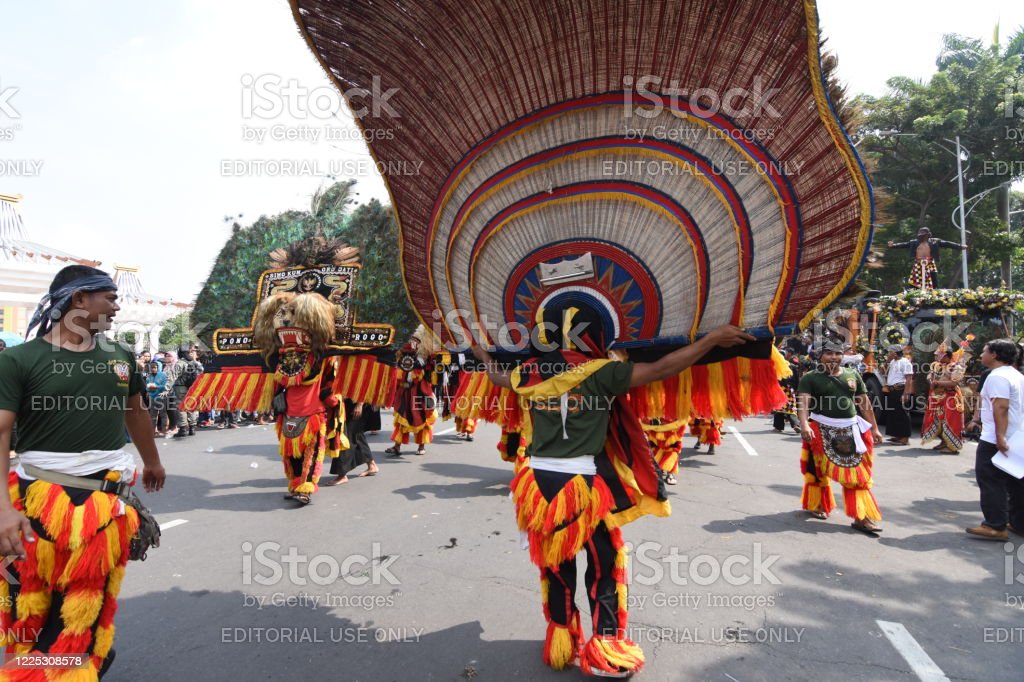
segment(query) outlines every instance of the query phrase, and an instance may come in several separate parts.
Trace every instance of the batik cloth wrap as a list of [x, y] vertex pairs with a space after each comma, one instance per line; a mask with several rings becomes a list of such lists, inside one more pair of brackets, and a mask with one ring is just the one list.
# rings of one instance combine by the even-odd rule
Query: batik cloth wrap
[[931, 290], [936, 288], [937, 267], [933, 259], [929, 258], [915, 259], [908, 282], [911, 288], [926, 290]]
[[881, 513], [872, 492], [873, 441], [871, 424], [859, 416], [847, 418], [830, 418], [812, 412], [809, 423], [815, 438], [809, 443], [803, 440], [801, 452], [801, 470], [804, 476], [802, 508], [809, 511], [822, 511], [829, 514], [836, 508], [830, 484], [832, 480], [838, 481], [844, 490], [845, 514], [856, 520], [881, 520]]
[[[965, 404], [961, 389], [958, 385], [952, 388], [932, 388], [929, 392], [927, 406], [921, 428], [921, 440], [922, 446], [938, 439], [946, 449], [959, 452], [963, 447], [962, 435], [964, 428], [964, 418]], [[961, 382], [965, 372], [963, 367], [957, 363], [952, 363], [928, 374], [929, 382], [944, 381]]]

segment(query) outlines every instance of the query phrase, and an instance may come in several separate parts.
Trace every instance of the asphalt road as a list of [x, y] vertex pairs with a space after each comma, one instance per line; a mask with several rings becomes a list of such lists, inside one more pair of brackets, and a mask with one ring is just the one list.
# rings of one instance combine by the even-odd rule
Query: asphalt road
[[[454, 439], [450, 422], [437, 425], [438, 436], [426, 456], [383, 457], [387, 431], [371, 439], [381, 474], [320, 491], [306, 509], [283, 499], [284, 479], [271, 427], [208, 432], [160, 447], [169, 476], [165, 491], [144, 497], [165, 527], [163, 546], [128, 567], [117, 616], [116, 661], [107, 681], [340, 679], [345, 680], [582, 680], [579, 671], [555, 673], [540, 662], [544, 631], [537, 571], [520, 548], [507, 486], [512, 471], [496, 455], [497, 428], [482, 424], [473, 444]], [[963, 680], [1020, 682], [1024, 677], [1024, 554], [1019, 537], [1013, 544], [972, 540], [962, 530], [980, 520], [970, 443], [960, 456], [938, 455], [923, 449], [882, 446], [876, 464], [874, 489], [884, 516], [882, 537], [872, 538], [852, 530], [841, 511], [827, 521], [812, 520], [799, 511], [800, 482], [797, 436], [773, 434], [763, 417], [739, 422], [715, 455], [686, 451], [668, 519], [644, 518], [626, 527], [625, 538], [633, 544], [630, 635], [646, 650], [647, 666], [637, 679], [751, 682], [762, 680]], [[576, 600], [588, 612], [582, 586]]]

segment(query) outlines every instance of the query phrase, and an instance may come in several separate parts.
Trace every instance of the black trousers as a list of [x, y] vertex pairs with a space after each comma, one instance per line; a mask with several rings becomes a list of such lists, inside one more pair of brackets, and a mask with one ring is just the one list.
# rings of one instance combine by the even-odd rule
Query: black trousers
[[[584, 578], [591, 610], [594, 617], [593, 634], [615, 636], [623, 625], [619, 623], [617, 583], [613, 572], [618, 550], [605, 523], [601, 522], [596, 528], [590, 540], [584, 545], [588, 564]], [[548, 605], [552, 621], [567, 626], [577, 610], [574, 599], [577, 577], [577, 564], [576, 557], [560, 564], [557, 571], [550, 568], [541, 569], [548, 582]], [[574, 475], [534, 470], [535, 479], [542, 494], [550, 502]], [[585, 476], [589, 483], [593, 477]]]
[[1024, 531], [1024, 481], [1015, 478], [992, 464], [992, 458], [998, 451], [996, 445], [983, 440], [978, 443], [976, 454], [976, 480], [979, 486], [981, 507], [984, 518], [984, 525], [996, 530], [1005, 530], [1008, 521], [1019, 531]]
[[798, 428], [798, 422], [796, 416], [792, 414], [780, 412], [773, 412], [773, 428], [777, 431], [782, 431], [787, 424], [791, 426], [795, 429]]
[[895, 390], [884, 393], [886, 413], [886, 435], [892, 438], [909, 438], [911, 434], [911, 425], [909, 411], [902, 401], [903, 391], [902, 386]]
[[371, 450], [365, 435], [365, 427], [367, 412], [365, 407], [361, 416], [357, 418], [351, 416], [354, 405], [346, 399], [346, 412], [349, 416], [345, 424], [345, 433], [351, 447], [333, 459], [331, 464], [330, 473], [336, 476], [346, 475], [350, 471], [361, 465], [370, 463], [374, 461]]

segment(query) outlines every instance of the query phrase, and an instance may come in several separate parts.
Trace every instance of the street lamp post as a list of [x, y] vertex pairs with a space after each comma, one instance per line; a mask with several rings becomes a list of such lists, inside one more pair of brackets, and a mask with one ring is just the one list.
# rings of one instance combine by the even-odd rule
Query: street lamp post
[[[964, 189], [962, 163], [962, 155], [959, 134], [955, 139], [956, 149], [959, 202], [961, 240], [961, 244], [966, 245], [967, 241], [966, 232], [966, 227], [964, 211]], [[966, 250], [961, 250], [961, 254], [963, 285], [964, 289], [969, 288], [968, 283], [968, 269], [967, 254]]]
[[[1009, 211], [1009, 193], [1008, 191], [1006, 200], [1007, 204], [1007, 229], [1008, 235], [1012, 236], [1012, 231], [1011, 216], [1020, 213], [1024, 213], [1024, 210]], [[1011, 253], [1010, 266], [1008, 270], [1008, 277], [1007, 288], [1011, 290], [1013, 289], [1012, 271], [1013, 266], [1012, 255], [1012, 250]]]

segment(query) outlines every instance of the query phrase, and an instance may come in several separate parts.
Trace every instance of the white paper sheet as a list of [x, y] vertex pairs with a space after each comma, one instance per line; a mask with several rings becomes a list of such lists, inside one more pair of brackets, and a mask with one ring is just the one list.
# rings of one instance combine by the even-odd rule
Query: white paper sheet
[[993, 456], [992, 462], [995, 466], [1018, 479], [1024, 478], [1024, 428], [1017, 430], [1008, 440], [1008, 457], [999, 452]]

